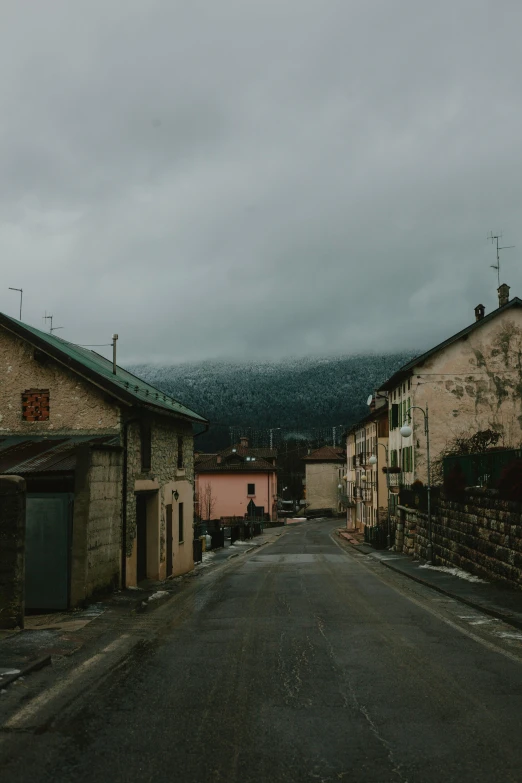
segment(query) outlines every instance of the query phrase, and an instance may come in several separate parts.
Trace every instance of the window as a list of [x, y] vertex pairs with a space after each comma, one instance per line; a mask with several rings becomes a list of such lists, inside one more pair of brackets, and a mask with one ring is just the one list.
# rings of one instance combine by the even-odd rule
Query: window
[[405, 472], [412, 472], [413, 468], [413, 446], [408, 446], [403, 449], [402, 454], [402, 470]]
[[22, 392], [22, 417], [24, 421], [32, 422], [37, 421], [45, 421], [49, 420], [49, 389], [30, 389]]
[[397, 452], [397, 450], [392, 450], [391, 453], [390, 458], [391, 456], [390, 465], [392, 467], [398, 467]]
[[252, 483], [251, 485], [250, 482], [247, 486], [247, 492], [248, 496], [254, 496], [255, 494], [255, 484]]
[[392, 404], [391, 413], [391, 429], [394, 429], [399, 426], [399, 405], [397, 404]]
[[151, 429], [150, 424], [146, 422], [142, 422], [140, 426], [141, 448], [141, 471], [149, 471], [151, 468]]
[[179, 535], [179, 543], [184, 543], [184, 505], [180, 502], [178, 505], [178, 513]]
[[184, 469], [183, 441], [183, 436], [178, 435], [177, 440], [177, 469]]

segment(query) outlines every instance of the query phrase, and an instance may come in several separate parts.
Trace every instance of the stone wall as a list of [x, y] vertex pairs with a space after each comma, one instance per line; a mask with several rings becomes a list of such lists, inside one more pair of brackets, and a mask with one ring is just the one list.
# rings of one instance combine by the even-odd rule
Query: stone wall
[[73, 526], [70, 603], [73, 607], [81, 604], [94, 593], [116, 587], [120, 582], [121, 553], [122, 466], [123, 456], [120, 449], [100, 449], [92, 450], [85, 446], [78, 449], [76, 454], [75, 495]]
[[[28, 343], [0, 329], [0, 383], [2, 387], [2, 408], [0, 414], [0, 434], [13, 433], [27, 436], [56, 433], [92, 434], [119, 432], [120, 416], [118, 406], [112, 403], [93, 385], [54, 360], [46, 357], [36, 361], [34, 350]], [[22, 416], [22, 395], [27, 389], [49, 389], [49, 419], [45, 421], [23, 421]]]
[[119, 584], [121, 563], [121, 516], [122, 494], [122, 452], [113, 450], [92, 450], [89, 472], [90, 495], [87, 544], [87, 580], [86, 587], [88, 595], [102, 588], [115, 587]]
[[[499, 499], [495, 491], [474, 488], [466, 491], [464, 498], [459, 502], [441, 496], [432, 516], [432, 535], [434, 556], [437, 564], [460, 568], [490, 581], [497, 581], [522, 590], [522, 504]], [[428, 539], [427, 515], [405, 507], [399, 507], [400, 521], [404, 526], [404, 530], [396, 533], [396, 550], [426, 559]]]
[[[172, 491], [177, 490], [179, 499], [173, 506], [173, 529], [177, 531], [178, 518], [176, 509], [179, 503], [183, 503], [184, 511], [185, 542], [180, 546], [176, 532], [173, 536], [173, 558], [175, 563], [174, 576], [193, 569], [192, 542], [193, 537], [194, 489], [194, 442], [191, 424], [180, 419], [158, 416], [154, 416], [149, 419], [151, 426], [151, 469], [145, 472], [141, 470], [141, 439], [139, 422], [131, 422], [128, 426], [127, 501], [127, 542], [126, 551], [128, 559], [127, 584], [134, 585], [136, 534], [136, 491], [149, 489], [158, 493], [158, 519], [159, 553], [157, 574], [155, 578], [164, 578], [166, 570], [166, 505], [172, 504]], [[181, 470], [177, 468], [177, 435], [183, 435], [183, 446], [184, 466]], [[155, 508], [151, 506], [151, 513], [156, 513]]]
[[15, 476], [0, 476], [0, 627], [5, 629], [18, 627], [23, 628], [24, 612], [25, 573], [24, 566], [25, 524], [25, 482], [22, 478]]

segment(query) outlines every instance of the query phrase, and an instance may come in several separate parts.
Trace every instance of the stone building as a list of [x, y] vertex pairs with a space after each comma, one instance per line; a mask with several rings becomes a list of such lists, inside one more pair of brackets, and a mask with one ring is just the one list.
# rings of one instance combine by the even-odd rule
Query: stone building
[[430, 453], [432, 463], [452, 445], [456, 438], [466, 438], [486, 429], [499, 433], [499, 446], [519, 448], [522, 439], [522, 300], [516, 297], [509, 301], [509, 287], [504, 284], [498, 289], [499, 307], [486, 316], [483, 305], [475, 307], [475, 321], [445, 341], [407, 363], [382, 385], [380, 391], [388, 393], [390, 433], [389, 437], [390, 463], [401, 468], [401, 484], [408, 485], [417, 480], [427, 483], [427, 443], [423, 411], [416, 409], [411, 410], [412, 435], [404, 440], [399, 430], [407, 418], [407, 412], [411, 406], [428, 409]]
[[324, 446], [313, 451], [304, 458], [305, 464], [306, 504], [307, 511], [328, 512], [334, 514], [340, 513], [342, 508], [343, 480], [346, 471], [345, 454], [344, 449]]
[[[170, 397], [96, 353], [0, 314], [0, 471], [23, 475], [27, 484], [27, 522], [35, 536], [46, 541], [55, 536], [53, 549], [61, 552], [44, 579], [61, 579], [61, 604], [76, 606], [98, 590], [117, 585], [132, 586], [146, 578], [157, 580], [193, 569], [193, 423], [207, 424], [206, 420]], [[28, 551], [25, 555], [30, 568], [46, 570], [44, 559]]]

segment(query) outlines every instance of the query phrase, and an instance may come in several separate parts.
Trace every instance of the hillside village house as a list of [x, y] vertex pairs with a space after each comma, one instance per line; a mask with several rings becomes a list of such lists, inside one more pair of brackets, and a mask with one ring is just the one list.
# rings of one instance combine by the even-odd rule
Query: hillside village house
[[313, 451], [304, 458], [305, 466], [306, 504], [307, 511], [330, 512], [334, 514], [340, 513], [342, 508], [342, 497], [344, 486], [343, 482], [346, 470], [345, 453], [343, 449], [329, 446], [324, 446]]
[[215, 454], [198, 454], [196, 462], [196, 506], [199, 517], [204, 521], [235, 517], [246, 517], [267, 518], [273, 521], [277, 520], [277, 469], [276, 465], [277, 453], [276, 449], [260, 448], [252, 448], [247, 438], [241, 438], [239, 443]]
[[193, 569], [193, 423], [207, 424], [201, 416], [96, 353], [0, 314], [0, 472], [22, 475], [27, 480], [26, 551], [26, 591], [31, 607], [60, 609], [78, 605], [96, 591], [119, 585], [132, 586], [146, 578], [157, 580]]
[[498, 290], [499, 307], [487, 316], [482, 304], [475, 307], [475, 322], [440, 344], [407, 363], [382, 385], [379, 391], [388, 393], [390, 436], [389, 437], [390, 464], [401, 467], [401, 484], [410, 485], [414, 480], [427, 481], [426, 440], [423, 411], [415, 409], [411, 411], [412, 435], [405, 440], [400, 433], [400, 428], [407, 418], [409, 406], [418, 406], [429, 413], [430, 456], [432, 461], [438, 458], [457, 437], [469, 437], [480, 431], [490, 429], [500, 433], [499, 445], [506, 447], [519, 447], [522, 439], [522, 300], [516, 297], [509, 301], [509, 287], [503, 283]]
[[[375, 395], [372, 400], [370, 413], [347, 432], [347, 448], [346, 493], [345, 504], [347, 508], [347, 529], [352, 530], [363, 530], [365, 525], [375, 525], [382, 522], [387, 517], [388, 501], [389, 503], [387, 477], [382, 469], [387, 467], [387, 457], [389, 429], [388, 424], [388, 408], [386, 395]], [[397, 482], [397, 477], [390, 475], [389, 480], [394, 486]], [[370, 460], [373, 454], [378, 460], [373, 466]]]

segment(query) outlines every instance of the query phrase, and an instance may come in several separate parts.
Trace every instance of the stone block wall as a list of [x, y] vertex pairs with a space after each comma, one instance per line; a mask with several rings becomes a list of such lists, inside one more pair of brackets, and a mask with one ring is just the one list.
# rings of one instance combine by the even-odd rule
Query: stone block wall
[[22, 478], [15, 476], [0, 476], [0, 628], [6, 629], [19, 627], [23, 629], [24, 609], [25, 576], [24, 561], [25, 539], [25, 511], [26, 491], [25, 482]]
[[[452, 500], [441, 494], [438, 504], [432, 515], [432, 533], [434, 557], [437, 564], [463, 569], [489, 581], [497, 581], [522, 590], [522, 503], [500, 500], [495, 490], [468, 489], [461, 501]], [[395, 542], [395, 550], [426, 559], [427, 554], [428, 534], [427, 515], [412, 509], [398, 506], [400, 517]]]
[[488, 580], [495, 580], [522, 589], [522, 504], [514, 502], [500, 500], [494, 491], [474, 489], [466, 491], [464, 499], [460, 502], [453, 501], [444, 497], [440, 499], [437, 513], [433, 520], [433, 530], [434, 550], [438, 563], [462, 568]]
[[87, 562], [86, 589], [87, 595], [104, 588], [115, 587], [119, 584], [121, 563], [121, 515], [122, 493], [122, 452], [113, 450], [92, 450], [88, 478], [90, 491], [87, 538]]

